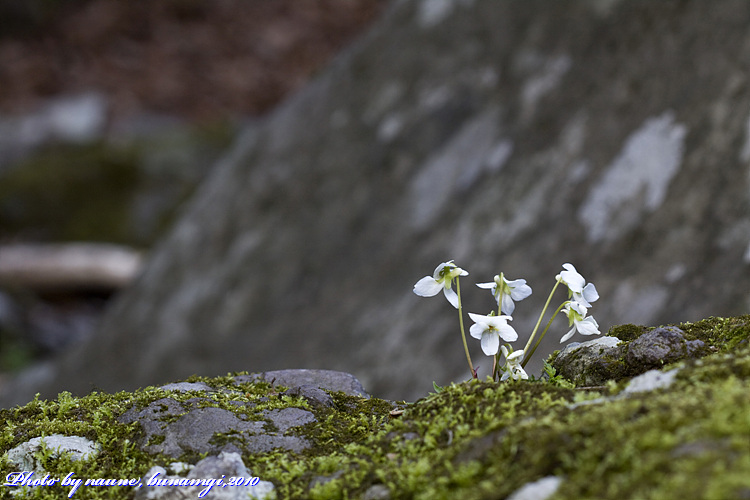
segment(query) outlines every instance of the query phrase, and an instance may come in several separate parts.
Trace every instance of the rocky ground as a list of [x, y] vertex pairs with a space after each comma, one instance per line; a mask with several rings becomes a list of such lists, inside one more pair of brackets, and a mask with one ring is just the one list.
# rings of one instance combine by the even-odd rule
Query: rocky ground
[[[207, 498], [239, 499], [250, 493], [262, 499], [508, 499], [609, 500], [682, 498], [705, 499], [750, 499], [750, 343], [750, 316], [708, 319], [661, 329], [628, 325], [611, 328], [606, 338], [571, 346], [554, 358], [546, 380], [508, 382], [474, 381], [449, 385], [413, 403], [388, 401], [368, 396], [353, 375], [325, 370], [289, 370], [208, 378], [195, 377], [179, 383], [114, 394], [96, 392], [80, 398], [64, 392], [52, 401], [36, 399], [21, 407], [0, 410], [0, 475], [18, 483], [5, 489], [22, 493], [25, 484], [48, 477], [59, 481], [30, 487], [35, 499], [74, 492], [76, 498], [175, 499], [213, 490]], [[131, 481], [121, 486], [77, 485], [73, 482], [110, 478]], [[244, 482], [227, 486], [195, 481], [220, 478]], [[156, 486], [153, 477], [168, 481]]]

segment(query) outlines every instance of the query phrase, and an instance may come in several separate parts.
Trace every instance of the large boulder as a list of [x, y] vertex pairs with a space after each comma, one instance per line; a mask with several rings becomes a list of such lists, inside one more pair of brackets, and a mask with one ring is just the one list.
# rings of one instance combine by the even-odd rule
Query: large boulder
[[[527, 278], [535, 293], [515, 309], [513, 326], [526, 338], [563, 262], [571, 262], [596, 285], [602, 297], [592, 311], [604, 331], [615, 323], [657, 324], [744, 312], [750, 305], [750, 93], [744, 60], [750, 57], [750, 4], [739, 0], [721, 2], [541, 1], [516, 2], [425, 0], [393, 3], [379, 23], [320, 76], [263, 121], [245, 131], [153, 254], [140, 280], [123, 293], [102, 322], [98, 336], [46, 369], [38, 369], [6, 391], [5, 402], [27, 401], [36, 391], [49, 396], [60, 390], [125, 389], [218, 370], [266, 370], [301, 367], [351, 371], [376, 395], [395, 399], [419, 397], [433, 384], [468, 378], [454, 311], [443, 299], [421, 299], [412, 294], [412, 284], [449, 258], [470, 271], [463, 288], [466, 310], [486, 314], [495, 303], [474, 285], [504, 271], [509, 278]], [[469, 340], [482, 377], [490, 367], [475, 341]], [[557, 322], [547, 336], [553, 345], [567, 329]]]
[[[191, 378], [177, 383], [112, 394], [97, 392], [79, 398], [63, 392], [54, 400], [35, 399], [24, 406], [0, 410], [0, 477], [5, 478], [5, 492], [30, 495], [22, 488], [44, 488], [46, 495], [92, 497], [151, 499], [211, 498], [316, 499], [348, 498], [375, 499], [417, 498], [544, 499], [747, 498], [750, 494], [750, 397], [750, 315], [679, 324], [679, 331], [629, 326], [617, 327], [619, 353], [598, 352], [613, 365], [624, 364], [628, 370], [616, 370], [597, 387], [582, 383], [588, 367], [572, 368], [561, 361], [562, 352], [554, 359], [570, 378], [548, 368], [546, 380], [506, 382], [474, 381], [448, 385], [411, 404], [367, 397], [358, 381], [348, 373], [306, 370]], [[701, 342], [705, 348], [689, 352], [672, 346], [658, 369], [633, 361], [634, 353], [656, 352], [677, 335], [685, 342]]]

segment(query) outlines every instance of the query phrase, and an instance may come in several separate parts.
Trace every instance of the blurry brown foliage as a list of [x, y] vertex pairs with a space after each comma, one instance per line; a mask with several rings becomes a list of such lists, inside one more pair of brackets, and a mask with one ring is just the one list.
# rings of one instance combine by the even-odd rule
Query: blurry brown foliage
[[304, 83], [349, 41], [364, 31], [386, 4], [385, 0], [87, 0], [0, 0], [0, 103], [0, 113], [19, 113], [31, 108], [42, 98], [97, 89], [108, 96], [114, 116], [134, 114], [145, 110], [196, 119], [262, 114]]

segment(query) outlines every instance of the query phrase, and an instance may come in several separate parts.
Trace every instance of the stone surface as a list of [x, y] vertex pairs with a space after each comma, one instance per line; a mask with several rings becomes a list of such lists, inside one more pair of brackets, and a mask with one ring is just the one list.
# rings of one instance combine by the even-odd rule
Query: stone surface
[[656, 370], [650, 370], [634, 378], [630, 382], [624, 391], [624, 394], [643, 392], [658, 389], [668, 388], [673, 382], [675, 377], [679, 371], [679, 369], [674, 369], [664, 372]]
[[[744, 498], [750, 492], [750, 316], [710, 319], [676, 325], [686, 343], [699, 340], [706, 346], [688, 357], [640, 373], [642, 365], [631, 366], [633, 373], [595, 388], [572, 384], [557, 375], [546, 380], [495, 383], [479, 380], [444, 386], [440, 391], [412, 403], [397, 403], [332, 391], [313, 385], [298, 385], [299, 394], [292, 394], [294, 387], [270, 384], [266, 376], [193, 377], [172, 387], [149, 387], [128, 394], [95, 392], [80, 398], [62, 393], [57, 400], [35, 400], [20, 408], [0, 409], [0, 452], [3, 455], [42, 435], [58, 435], [73, 428], [100, 450], [95, 459], [81, 460], [76, 465], [76, 478], [135, 478], [136, 483], [120, 488], [81, 485], [90, 498], [193, 499], [212, 484], [206, 498], [237, 499], [250, 492], [260, 498], [552, 498], [618, 500], [639, 498]], [[573, 358], [578, 350], [619, 349], [624, 357], [630, 345], [659, 347], [664, 335], [648, 335], [659, 329], [629, 325], [612, 328], [622, 341], [578, 346], [566, 357]], [[245, 438], [299, 437], [309, 444], [302, 452], [286, 446], [252, 449], [243, 445]], [[38, 454], [41, 476], [55, 479], [70, 473], [70, 463]], [[217, 483], [189, 483], [241, 477], [256, 486], [217, 486]], [[309, 391], [315, 388], [331, 397], [331, 405], [311, 405]], [[193, 433], [170, 433], [181, 421], [195, 417]], [[65, 496], [71, 485], [47, 484], [47, 496]], [[168, 441], [187, 452], [164, 455], [155, 445]], [[17, 465], [0, 459], [0, 477], [10, 478]], [[26, 497], [29, 491], [4, 484], [2, 493]], [[147, 485], [156, 473], [171, 486]], [[198, 452], [197, 440], [210, 442], [206, 457]], [[301, 372], [298, 381], [309, 381], [309, 373]]]
[[[161, 453], [176, 458], [186, 453], [202, 453], [239, 452], [263, 453], [278, 448], [299, 452], [311, 446], [303, 437], [287, 435], [290, 430], [316, 421], [312, 412], [298, 408], [291, 408], [264, 410], [259, 416], [249, 417], [255, 404], [233, 401], [237, 408], [247, 407], [246, 413], [205, 406], [211, 404], [212, 387], [200, 382], [182, 382], [162, 386], [160, 390], [181, 392], [196, 391], [207, 393], [205, 397], [192, 398], [182, 402], [169, 397], [157, 399], [144, 408], [130, 408], [117, 419], [123, 423], [138, 422], [143, 432], [139, 442], [143, 449], [151, 453]], [[316, 407], [333, 407], [333, 399], [323, 389], [334, 390], [329, 387], [342, 385], [331, 381], [346, 381], [345, 388], [362, 387], [353, 375], [328, 371], [318, 378], [319, 384], [315, 386], [316, 377], [307, 370], [285, 370], [284, 375], [285, 385], [293, 386], [283, 394], [302, 397]], [[256, 381], [274, 380], [272, 375], [262, 374], [234, 376], [235, 385]], [[217, 434], [227, 434], [226, 442], [216, 440]], [[302, 386], [294, 386], [294, 382], [313, 382]]]
[[695, 355], [696, 352], [706, 346], [701, 340], [686, 341], [681, 330], [675, 327], [667, 327], [665, 328], [657, 328], [643, 335], [629, 344], [626, 359], [631, 363], [639, 363], [644, 366], [659, 367], [682, 358]]
[[507, 500], [545, 500], [553, 495], [557, 490], [563, 481], [561, 478], [553, 476], [547, 476], [531, 483], [525, 485], [511, 495]]
[[622, 342], [615, 337], [607, 336], [584, 342], [571, 344], [561, 351], [552, 363], [556, 370], [563, 376], [581, 385], [594, 386], [599, 385], [610, 379], [622, 377], [622, 375], [615, 372], [620, 366], [618, 359], [622, 356], [623, 348], [619, 346]]
[[[166, 470], [159, 466], [152, 467], [145, 476], [143, 487], [137, 490], [135, 496], [135, 500], [173, 500], [189, 498], [203, 498], [217, 500], [244, 500], [253, 499], [262, 500], [274, 498], [273, 492], [274, 488], [272, 483], [265, 481], [259, 481], [256, 485], [243, 486], [223, 487], [209, 481], [215, 479], [232, 477], [249, 479], [254, 478], [245, 466], [240, 455], [236, 453], [221, 452], [218, 456], [210, 456], [198, 462], [191, 469], [186, 476], [168, 475]], [[172, 484], [179, 481], [183, 478], [205, 481], [203, 484], [192, 486], [177, 486]], [[148, 485], [148, 480], [154, 478], [165, 481], [162, 485]]]
[[349, 373], [331, 370], [290, 369], [262, 372], [264, 373], [235, 377], [235, 381], [242, 382], [262, 380], [277, 386], [287, 386], [291, 388], [298, 388], [309, 386], [335, 391], [341, 391], [347, 394], [355, 396], [369, 397], [359, 380]]
[[81, 436], [68, 436], [59, 434], [33, 438], [7, 451], [6, 457], [10, 463], [21, 471], [34, 471], [39, 472], [43, 471], [36, 456], [43, 447], [52, 451], [52, 456], [58, 457], [66, 453], [74, 460], [87, 460], [95, 457], [100, 452], [101, 446]]
[[608, 380], [619, 380], [626, 377], [631, 377], [655, 368], [659, 368], [679, 360], [698, 357], [708, 348], [701, 339], [687, 340], [684, 331], [676, 327], [659, 327], [647, 330], [636, 338], [626, 341], [621, 341], [615, 337], [606, 336], [579, 344], [575, 343], [569, 345], [556, 356], [552, 364], [559, 373], [581, 385], [596, 386], [604, 383]]
[[[6, 404], [27, 402], [36, 391], [49, 398], [63, 388], [82, 394], [93, 383], [106, 390], [133, 388], [202, 373], [301, 367], [343, 370], [357, 375], [374, 395], [396, 399], [416, 399], [437, 384], [468, 378], [454, 311], [441, 298], [423, 299], [412, 294], [412, 284], [449, 258], [471, 272], [461, 287], [468, 310], [487, 313], [494, 303], [472, 283], [490, 281], [497, 272], [527, 279], [535, 293], [516, 307], [513, 324], [522, 340], [532, 328], [562, 263], [572, 262], [602, 295], [591, 311], [604, 331], [617, 323], [661, 324], [745, 312], [750, 304], [749, 95], [744, 60], [750, 57], [750, 3], [729, 0], [716, 5], [705, 2], [498, 2], [478, 0], [394, 2], [373, 29], [307, 86], [264, 119], [247, 128], [195, 195], [177, 223], [152, 254], [140, 280], [122, 294], [101, 323], [96, 339], [66, 354], [46, 381], [20, 379], [1, 400]], [[558, 318], [538, 353], [554, 350], [567, 327]], [[483, 378], [491, 367], [474, 341], [470, 346]]]

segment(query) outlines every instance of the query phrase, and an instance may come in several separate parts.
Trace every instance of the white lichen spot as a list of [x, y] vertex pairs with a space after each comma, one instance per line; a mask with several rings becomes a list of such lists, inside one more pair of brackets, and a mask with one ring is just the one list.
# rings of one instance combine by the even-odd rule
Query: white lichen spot
[[572, 61], [570, 57], [566, 55], [562, 55], [547, 59], [539, 70], [528, 79], [524, 85], [521, 92], [521, 97], [523, 108], [522, 114], [524, 120], [529, 119], [534, 113], [540, 99], [551, 92], [558, 87], [563, 76], [568, 72], [572, 65]]
[[546, 476], [536, 481], [528, 483], [512, 493], [508, 498], [508, 500], [545, 500], [555, 494], [562, 482], [561, 478], [554, 476]]
[[623, 394], [629, 394], [646, 392], [670, 387], [681, 368], [676, 368], [665, 372], [657, 370], [650, 370], [632, 379], [626, 388], [624, 389]]
[[508, 139], [503, 139], [490, 150], [486, 161], [487, 169], [493, 173], [498, 173], [502, 168], [510, 157], [513, 151], [513, 142]]
[[411, 225], [418, 229], [428, 227], [440, 214], [456, 193], [469, 188], [487, 167], [487, 157], [496, 145], [497, 129], [497, 111], [491, 110], [468, 122], [455, 134], [451, 140], [426, 160], [424, 165], [411, 182], [409, 199], [411, 204]]
[[684, 140], [688, 129], [682, 124], [676, 123], [672, 111], [667, 111], [660, 116], [649, 119], [628, 138], [623, 149], [592, 188], [578, 212], [578, 218], [586, 226], [588, 241], [593, 242], [615, 239], [639, 224], [644, 216], [657, 210], [664, 201], [670, 182], [679, 170], [684, 152]]
[[665, 274], [665, 281], [670, 284], [674, 284], [687, 274], [687, 267], [682, 263], [675, 263], [669, 268]]
[[566, 125], [563, 130], [560, 137], [560, 149], [566, 154], [573, 157], [580, 155], [583, 151], [586, 137], [587, 125], [587, 115], [581, 112], [576, 114]]
[[446, 84], [441, 86], [429, 87], [421, 90], [417, 98], [420, 107], [425, 111], [435, 110], [441, 108], [453, 98], [454, 94]]
[[585, 159], [574, 162], [571, 166], [568, 176], [568, 182], [572, 184], [576, 184], [582, 181], [590, 174], [591, 170], [591, 165], [590, 161]]
[[379, 125], [377, 135], [378, 139], [382, 142], [388, 142], [395, 138], [401, 130], [403, 126], [403, 120], [399, 114], [393, 114], [386, 117]]
[[6, 456], [9, 462], [22, 471], [43, 471], [37, 457], [43, 446], [47, 449], [52, 451], [52, 456], [58, 457], [67, 453], [72, 460], [86, 460], [95, 456], [101, 451], [101, 445], [79, 436], [67, 436], [59, 434], [54, 434], [47, 436], [33, 438], [26, 442], [19, 445], [8, 451]]
[[449, 16], [457, 5], [471, 6], [475, 0], [423, 0], [419, 5], [417, 12], [418, 25], [423, 28], [430, 28], [436, 26]]

